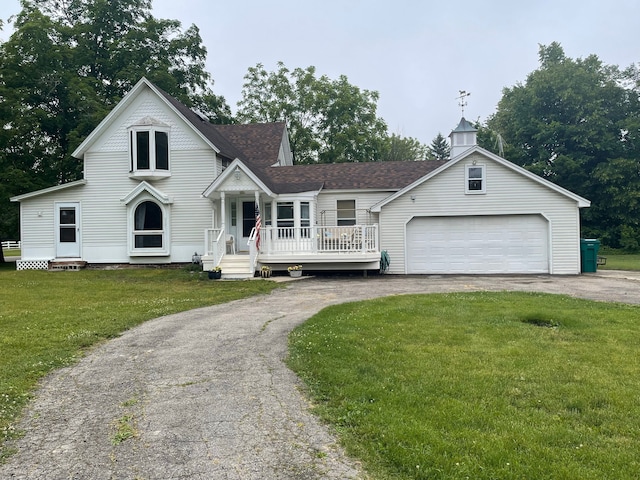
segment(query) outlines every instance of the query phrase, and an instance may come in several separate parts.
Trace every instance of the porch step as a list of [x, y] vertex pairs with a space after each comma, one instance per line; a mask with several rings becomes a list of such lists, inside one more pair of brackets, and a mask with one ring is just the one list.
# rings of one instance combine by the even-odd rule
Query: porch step
[[74, 261], [58, 260], [54, 260], [49, 263], [48, 269], [51, 271], [77, 271], [86, 267], [86, 261]]
[[250, 262], [250, 257], [247, 255], [225, 255], [220, 263], [220, 266], [222, 270], [222, 279], [241, 279], [252, 278], [255, 273], [251, 271]]

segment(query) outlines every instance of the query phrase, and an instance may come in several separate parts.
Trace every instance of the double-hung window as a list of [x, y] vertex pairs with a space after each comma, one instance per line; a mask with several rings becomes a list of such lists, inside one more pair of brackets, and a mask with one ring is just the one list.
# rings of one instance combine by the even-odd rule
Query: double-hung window
[[277, 202], [277, 220], [278, 234], [280, 238], [290, 238], [294, 237], [294, 228], [295, 224], [294, 209], [294, 202]]
[[136, 125], [129, 129], [130, 173], [135, 177], [145, 178], [150, 179], [166, 177], [170, 175], [170, 160], [169, 127], [150, 125], [144, 125], [140, 126]]
[[308, 238], [311, 236], [310, 209], [310, 202], [300, 202], [300, 214], [301, 238]]
[[337, 226], [350, 226], [356, 224], [356, 209], [355, 200], [337, 200]]
[[465, 183], [466, 187], [465, 189], [465, 193], [470, 194], [481, 194], [485, 193], [486, 182], [485, 175], [485, 165], [465, 165]]

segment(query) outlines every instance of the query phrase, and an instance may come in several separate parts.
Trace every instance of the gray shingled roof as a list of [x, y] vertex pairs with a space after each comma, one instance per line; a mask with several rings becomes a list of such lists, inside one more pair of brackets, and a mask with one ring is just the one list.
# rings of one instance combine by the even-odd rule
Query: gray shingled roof
[[270, 188], [276, 193], [291, 193], [323, 189], [328, 190], [388, 190], [393, 191], [401, 189], [441, 166], [445, 162], [439, 161], [409, 161], [405, 162], [378, 162], [300, 165], [284, 167], [274, 167], [265, 171], [270, 181]]
[[232, 160], [237, 158], [244, 162], [274, 193], [293, 193], [318, 190], [348, 190], [369, 189], [394, 191], [401, 189], [441, 166], [444, 161], [412, 161], [349, 163], [284, 166], [272, 166], [277, 163], [280, 147], [285, 130], [284, 122], [268, 123], [221, 125], [214, 125], [203, 119], [175, 98], [158, 88], [165, 97], [184, 117], [214, 145], [220, 149], [221, 155]]

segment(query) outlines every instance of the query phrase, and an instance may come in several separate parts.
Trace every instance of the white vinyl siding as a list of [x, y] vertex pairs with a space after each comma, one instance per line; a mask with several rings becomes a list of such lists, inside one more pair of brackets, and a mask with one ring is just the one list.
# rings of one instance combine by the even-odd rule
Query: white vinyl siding
[[[414, 216], [457, 216], [541, 214], [549, 221], [549, 236], [550, 274], [578, 274], [580, 270], [579, 239], [579, 212], [575, 201], [520, 174], [478, 153], [474, 154], [384, 206], [380, 213], [380, 225], [381, 249], [388, 251], [391, 260], [390, 273], [406, 273], [405, 253], [406, 245], [405, 228]], [[465, 195], [465, 165], [475, 160], [485, 165], [486, 193], [482, 195]]]
[[[122, 169], [128, 167], [126, 151], [118, 155], [102, 153], [88, 153], [85, 159], [96, 166], [88, 176], [83, 198], [84, 244], [83, 257], [87, 262], [125, 263], [130, 261], [127, 251], [127, 207], [120, 201], [140, 183], [136, 180], [129, 179]], [[201, 197], [201, 193], [214, 178], [215, 160], [212, 152], [174, 152], [172, 154], [172, 177], [153, 182], [153, 186], [172, 199], [168, 221], [170, 228], [170, 256], [158, 261], [189, 261], [194, 252], [203, 253], [204, 229], [212, 227], [212, 209], [210, 201]]]
[[323, 191], [318, 196], [317, 203], [316, 222], [321, 225], [324, 221], [326, 225], [337, 225], [337, 202], [343, 200], [355, 200], [356, 210], [356, 224], [361, 225], [375, 224], [378, 223], [378, 214], [372, 213], [368, 211], [372, 206], [388, 197], [392, 192], [368, 192], [358, 191], [347, 192]]

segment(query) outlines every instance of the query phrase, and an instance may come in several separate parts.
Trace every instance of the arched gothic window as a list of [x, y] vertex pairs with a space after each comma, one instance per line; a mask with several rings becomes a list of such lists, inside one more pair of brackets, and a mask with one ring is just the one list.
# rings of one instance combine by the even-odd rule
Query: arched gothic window
[[164, 227], [163, 226], [163, 213], [161, 207], [157, 204], [151, 201], [145, 201], [137, 205], [134, 216], [134, 245], [136, 249], [141, 248], [163, 248]]

